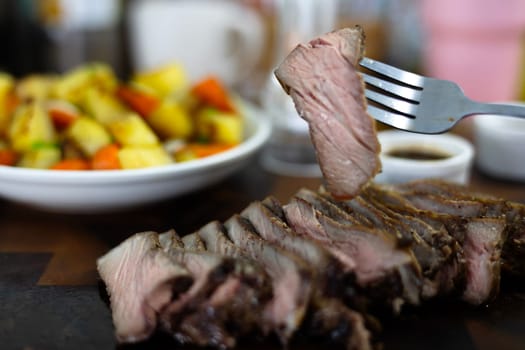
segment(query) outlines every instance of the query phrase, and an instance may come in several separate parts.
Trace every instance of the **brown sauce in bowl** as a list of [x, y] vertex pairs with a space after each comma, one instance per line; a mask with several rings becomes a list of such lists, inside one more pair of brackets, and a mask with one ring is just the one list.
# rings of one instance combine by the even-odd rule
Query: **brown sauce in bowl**
[[421, 160], [426, 161], [439, 160], [443, 160], [452, 156], [448, 153], [442, 150], [430, 148], [418, 148], [413, 147], [409, 148], [399, 148], [391, 150], [386, 154], [391, 157], [407, 159], [412, 160]]

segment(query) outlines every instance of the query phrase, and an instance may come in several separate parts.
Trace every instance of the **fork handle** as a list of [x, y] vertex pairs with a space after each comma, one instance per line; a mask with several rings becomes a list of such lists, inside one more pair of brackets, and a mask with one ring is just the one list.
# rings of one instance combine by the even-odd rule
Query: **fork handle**
[[521, 105], [502, 104], [490, 103], [479, 103], [475, 102], [469, 114], [469, 115], [476, 114], [485, 114], [506, 115], [516, 117], [525, 118], [525, 104]]

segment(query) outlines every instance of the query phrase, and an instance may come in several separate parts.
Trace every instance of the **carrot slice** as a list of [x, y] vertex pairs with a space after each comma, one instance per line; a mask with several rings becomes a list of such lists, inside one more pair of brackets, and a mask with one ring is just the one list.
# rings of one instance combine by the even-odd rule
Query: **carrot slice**
[[114, 144], [110, 144], [101, 148], [96, 152], [91, 161], [91, 168], [94, 170], [112, 170], [121, 169], [121, 165], [118, 157], [119, 149], [118, 145]]
[[90, 164], [87, 160], [78, 158], [73, 158], [71, 159], [65, 159], [58, 162], [53, 165], [50, 169], [55, 170], [89, 170], [90, 168]]
[[78, 117], [79, 116], [75, 114], [66, 110], [57, 108], [50, 108], [48, 111], [50, 117], [55, 127], [60, 130], [64, 129], [71, 125]]
[[188, 149], [193, 152], [196, 157], [199, 158], [210, 156], [219, 153], [223, 152], [235, 146], [234, 145], [218, 143], [203, 144], [197, 143], [192, 143], [187, 145]]
[[16, 162], [18, 157], [17, 153], [15, 151], [8, 149], [1, 149], [0, 152], [0, 165], [4, 165], [11, 166], [15, 165]]
[[117, 96], [131, 108], [144, 117], [148, 116], [157, 108], [160, 103], [160, 101], [157, 97], [140, 90], [128, 86], [120, 85], [117, 90]]
[[192, 93], [205, 104], [216, 108], [223, 111], [230, 112], [235, 112], [234, 106], [230, 98], [227, 90], [217, 78], [213, 77], [209, 77], [202, 80], [192, 87]]

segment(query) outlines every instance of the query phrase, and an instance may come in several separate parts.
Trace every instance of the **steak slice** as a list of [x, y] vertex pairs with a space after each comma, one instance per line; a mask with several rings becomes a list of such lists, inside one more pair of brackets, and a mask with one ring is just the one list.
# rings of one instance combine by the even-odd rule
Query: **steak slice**
[[218, 221], [211, 221], [194, 233], [203, 241], [207, 251], [209, 251], [224, 255], [238, 258], [247, 256], [247, 253], [243, 251], [240, 247], [235, 245], [226, 235], [223, 224]]
[[106, 286], [109, 295], [116, 337], [119, 342], [136, 342], [146, 339], [153, 333], [157, 326], [159, 313], [163, 311], [172, 300], [177, 299], [190, 288], [193, 282], [193, 277], [186, 268], [171, 257], [162, 249], [157, 234], [153, 232], [143, 232], [131, 236], [109, 252], [97, 260], [97, 269]]
[[411, 193], [428, 194], [448, 199], [460, 199], [464, 201], [472, 201], [480, 203], [479, 211], [477, 216], [498, 217], [505, 216], [506, 224], [505, 234], [506, 238], [502, 250], [502, 268], [505, 273], [516, 277], [525, 276], [525, 264], [522, 263], [525, 256], [525, 205], [519, 203], [507, 201], [490, 195], [473, 191], [461, 185], [454, 184], [439, 180], [422, 180], [409, 183], [401, 187], [401, 191], [410, 191]]
[[[315, 334], [326, 340], [327, 336], [344, 344], [347, 349], [370, 349], [370, 332], [366, 329], [366, 324], [375, 320], [369, 315], [354, 311], [344, 304], [337, 298], [327, 298], [321, 295], [317, 297], [312, 296], [312, 304], [305, 316], [304, 321], [307, 325], [301, 325], [302, 330], [314, 331], [312, 321], [315, 320]], [[206, 244], [208, 248], [223, 249], [219, 247], [230, 246], [221, 251], [230, 252], [237, 245], [229, 246], [231, 242], [224, 234], [224, 227], [216, 220], [201, 229], [197, 232]], [[265, 245], [269, 243], [249, 236], [255, 234], [247, 221], [238, 216], [233, 216], [228, 222], [229, 232], [236, 231], [241, 236], [246, 235], [248, 241], [255, 245]], [[277, 279], [283, 279], [280, 275], [286, 273], [287, 267], [290, 263], [297, 264], [297, 258], [286, 253], [284, 255], [284, 264], [282, 256], [273, 260], [272, 244], [269, 247], [271, 254], [264, 254], [264, 259], [254, 255], [258, 262], [269, 258], [274, 266], [270, 268]], [[275, 292], [285, 294], [275, 294], [273, 298], [289, 300], [291, 291], [283, 290], [287, 287], [285, 283], [277, 282], [274, 288]], [[272, 196], [263, 201], [268, 206], [273, 208], [272, 213], [284, 214], [277, 200]], [[283, 301], [275, 300], [273, 304], [269, 304], [269, 312], [279, 305], [283, 305]], [[303, 263], [300, 263], [300, 270], [304, 270]], [[247, 249], [256, 252], [260, 249]], [[247, 236], [245, 230], [251, 230]]]
[[500, 281], [500, 259], [503, 241], [502, 237], [504, 233], [505, 221], [495, 218], [472, 218], [467, 224], [467, 228], [465, 240], [463, 246], [465, 254], [467, 272], [467, 284], [463, 295], [463, 299], [471, 304], [478, 305], [491, 300], [496, 296], [499, 291]]
[[355, 272], [358, 285], [366, 290], [374, 300], [385, 300], [397, 312], [404, 300], [412, 304], [419, 304], [421, 277], [418, 265], [410, 251], [398, 247], [393, 237], [379, 230], [362, 226], [343, 224], [338, 222], [316, 210], [311, 204], [300, 198], [294, 197], [284, 208], [288, 222], [293, 229], [300, 234], [313, 238], [330, 249], [346, 256], [355, 263]]
[[320, 193], [302, 187], [294, 196], [302, 199], [311, 204], [313, 208], [314, 208], [323, 214], [339, 222], [351, 225], [359, 225], [372, 226], [372, 223], [366, 218], [356, 213], [355, 215], [351, 215], [335, 203], [329, 200], [324, 196], [320, 195]]
[[381, 204], [397, 214], [414, 218], [418, 218], [426, 223], [431, 228], [418, 231], [419, 236], [433, 247], [442, 250], [444, 254], [449, 255], [456, 241], [450, 234], [442, 219], [438, 218], [439, 214], [417, 208], [405, 198], [396, 191], [390, 188], [374, 183], [372, 183], [363, 190], [363, 195], [377, 203]]
[[380, 145], [377, 138], [375, 122], [367, 113], [367, 105], [364, 93], [364, 83], [356, 67], [362, 56], [364, 49], [364, 33], [360, 27], [342, 29], [326, 34], [305, 44], [298, 45], [284, 60], [274, 73], [284, 89], [292, 98], [299, 115], [308, 123], [311, 137], [328, 190], [337, 198], [349, 198], [354, 196], [377, 174], [381, 167], [379, 157]]
[[[428, 189], [424, 186], [425, 182], [414, 182], [415, 190], [410, 189], [410, 183], [399, 186], [399, 193], [417, 208], [451, 216], [457, 216], [466, 221], [463, 237], [455, 235], [463, 249], [465, 260], [466, 274], [465, 289], [463, 295], [463, 300], [476, 305], [490, 301], [499, 292], [500, 272], [500, 260], [502, 247], [506, 237], [506, 220], [503, 210], [505, 206], [491, 201], [475, 200], [471, 197], [457, 195], [453, 197], [452, 192], [448, 193], [444, 190], [439, 190], [438, 182], [431, 181]], [[493, 263], [492, 259], [497, 259], [497, 263]]]
[[442, 254], [444, 261], [443, 265], [438, 269], [432, 283], [423, 286], [423, 297], [431, 297], [437, 295], [446, 295], [464, 290], [465, 284], [465, 263], [463, 251], [460, 242], [464, 241], [466, 226], [466, 220], [458, 217], [445, 214], [440, 214], [425, 210], [419, 209], [414, 206], [397, 192], [388, 187], [372, 183], [364, 191], [363, 195], [375, 202], [380, 204], [395, 213], [408, 219], [415, 218], [425, 223], [428, 227], [417, 231], [420, 237], [432, 247]]
[[305, 314], [312, 295], [312, 272], [303, 261], [296, 256], [287, 252], [275, 245], [265, 241], [256, 234], [255, 230], [247, 220], [237, 215], [235, 215], [229, 219], [223, 225], [216, 221], [209, 223], [196, 232], [206, 244], [207, 249], [223, 254], [237, 257], [242, 256], [257, 262], [271, 278], [273, 289], [273, 298], [266, 306], [263, 317], [265, 321], [264, 333], [273, 330], [285, 345], [300, 326]]
[[[251, 203], [248, 207], [241, 212], [241, 216], [250, 221], [256, 232], [262, 239], [298, 256], [303, 260], [308, 263], [314, 273], [314, 285], [316, 285], [315, 291], [319, 292], [319, 296], [324, 297], [340, 297], [351, 291], [351, 286], [355, 278], [353, 271], [354, 265], [344, 265], [345, 261], [340, 261], [323, 246], [309, 237], [301, 236], [292, 230], [274, 211], [278, 211], [280, 206], [275, 198], [270, 197], [261, 202], [256, 201]], [[273, 207], [273, 211], [268, 207]]]
[[[188, 343], [203, 346], [213, 346], [221, 348], [231, 348], [235, 346], [238, 337], [257, 332], [262, 326], [262, 319], [261, 315], [264, 307], [271, 297], [271, 288], [265, 273], [255, 265], [244, 259], [233, 258], [205, 251], [193, 251], [179, 247], [170, 249], [169, 254], [175, 259], [186, 266], [195, 277], [196, 281], [190, 290], [167, 308], [163, 313], [162, 321], [163, 328], [175, 337], [182, 344]], [[192, 246], [198, 239], [197, 235], [188, 235], [189, 239], [179, 240], [189, 242]]]
[[[302, 189], [295, 195], [308, 201], [313, 207], [329, 217], [344, 224], [350, 224], [372, 227], [377, 227], [384, 228], [386, 233], [391, 233], [386, 229], [396, 221], [400, 223], [395, 226], [405, 231], [401, 234], [410, 234], [411, 243], [409, 248], [413, 251], [417, 261], [421, 267], [423, 275], [425, 279], [426, 288], [424, 287], [426, 297], [432, 296], [437, 292], [433, 278], [446, 259], [443, 252], [434, 248], [419, 236], [419, 232], [429, 235], [429, 231], [433, 231], [432, 227], [421, 220], [417, 218], [400, 215], [373, 198], [369, 196], [361, 198], [361, 196], [356, 197], [353, 201], [359, 199], [368, 203], [365, 208], [365, 214], [371, 213], [371, 220], [357, 213], [353, 216], [348, 212], [343, 210], [339, 205], [319, 193], [305, 189]], [[380, 220], [380, 226], [373, 223], [372, 220], [376, 220]], [[388, 219], [391, 223], [383, 223]], [[372, 205], [374, 208], [367, 208]]]
[[304, 317], [312, 296], [313, 288], [312, 281], [313, 273], [306, 262], [276, 245], [263, 240], [256, 233], [249, 221], [236, 214], [224, 223], [226, 234], [231, 240], [245, 252], [247, 257], [256, 260], [262, 264], [268, 274], [272, 278], [274, 286], [274, 298], [265, 311], [265, 318], [271, 322], [283, 344], [287, 343], [291, 337], [299, 328]]

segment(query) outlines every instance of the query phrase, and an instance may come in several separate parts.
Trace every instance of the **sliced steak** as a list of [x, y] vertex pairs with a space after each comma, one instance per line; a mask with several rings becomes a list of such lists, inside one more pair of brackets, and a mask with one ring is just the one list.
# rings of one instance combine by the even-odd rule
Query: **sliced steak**
[[468, 222], [465, 240], [463, 244], [465, 255], [467, 271], [467, 284], [463, 295], [463, 299], [471, 304], [478, 305], [491, 300], [496, 296], [499, 290], [500, 282], [500, 259], [503, 241], [502, 237], [504, 233], [505, 222], [503, 220], [494, 218], [473, 218]]
[[[399, 222], [398, 226], [408, 234], [412, 234], [410, 248], [413, 251], [417, 261], [421, 267], [425, 279], [423, 289], [425, 297], [430, 297], [435, 295], [438, 291], [434, 278], [446, 259], [442, 251], [434, 248], [419, 236], [419, 232], [423, 232], [426, 235], [431, 234], [427, 231], [433, 231], [433, 228], [420, 219], [412, 217], [407, 217], [400, 215], [369, 196], [360, 198], [360, 201], [366, 201], [365, 216], [371, 212], [372, 220], [376, 220], [379, 215], [381, 222], [381, 227], [388, 233], [386, 230], [395, 220]], [[370, 227], [379, 227], [363, 215], [364, 221], [359, 213], [352, 215], [333, 200], [329, 200], [326, 196], [316, 192], [305, 189], [302, 189], [295, 195], [308, 201], [313, 207], [334, 220], [344, 224], [365, 226]], [[391, 224], [385, 223], [387, 217]]]
[[363, 195], [377, 203], [381, 204], [397, 214], [414, 218], [418, 218], [430, 226], [430, 229], [418, 230], [419, 236], [433, 247], [440, 249], [447, 255], [451, 253], [455, 240], [450, 234], [442, 219], [436, 218], [439, 214], [423, 210], [417, 208], [405, 198], [396, 191], [385, 186], [372, 183], [363, 190]]
[[[462, 232], [464, 237], [457, 235], [455, 237], [462, 246], [465, 260], [466, 276], [463, 298], [468, 302], [476, 305], [490, 301], [497, 293], [499, 289], [500, 273], [500, 259], [502, 247], [506, 237], [506, 220], [501, 203], [493, 203], [489, 200], [476, 200], [472, 197], [464, 195], [458, 195], [454, 197], [444, 189], [440, 191], [439, 182], [430, 181], [428, 188], [423, 185], [427, 182], [419, 181], [414, 183], [414, 190], [409, 189], [411, 183], [397, 186], [399, 193], [417, 208], [435, 213], [448, 215], [447, 221], [455, 222], [450, 218], [456, 216], [465, 221]], [[498, 261], [495, 265], [489, 260], [497, 257]]]
[[364, 94], [364, 83], [356, 68], [364, 49], [364, 33], [360, 27], [342, 29], [326, 34], [305, 44], [298, 45], [285, 59], [276, 70], [275, 74], [286, 92], [292, 97], [299, 115], [308, 122], [312, 141], [316, 150], [319, 163], [329, 191], [338, 198], [347, 198], [355, 196], [365, 184], [369, 182], [380, 169], [379, 151], [380, 147], [376, 133], [375, 122], [366, 112], [367, 106]]
[[302, 199], [311, 204], [313, 208], [314, 208], [325, 215], [339, 222], [351, 225], [362, 225], [371, 226], [373, 223], [364, 217], [357, 214], [355, 215], [351, 215], [335, 203], [329, 200], [318, 192], [303, 188], [302, 187], [294, 196]]
[[401, 303], [405, 300], [412, 304], [419, 304], [419, 299], [421, 279], [419, 267], [410, 251], [398, 248], [396, 241], [393, 237], [379, 230], [361, 226], [343, 224], [336, 221], [316, 210], [311, 204], [300, 198], [294, 197], [284, 208], [289, 225], [297, 232], [317, 240], [330, 249], [346, 256], [355, 263], [355, 271], [358, 285], [368, 290], [374, 299], [387, 299], [397, 312]]
[[392, 217], [375, 207], [373, 204], [359, 196], [357, 196], [350, 200], [339, 201], [328, 193], [324, 193], [325, 198], [338, 206], [352, 216], [359, 220], [361, 225], [365, 226], [378, 228], [384, 231], [384, 232], [392, 234], [395, 238], [398, 246], [404, 247], [409, 246], [413, 243], [413, 233], [410, 227], [406, 226], [403, 222]]
[[306, 262], [276, 245], [263, 240], [256, 233], [250, 222], [238, 215], [234, 215], [224, 223], [226, 234], [231, 240], [245, 252], [247, 257], [256, 260], [262, 264], [274, 282], [274, 299], [265, 312], [266, 318], [274, 324], [274, 328], [282, 341], [285, 345], [300, 326], [305, 314], [313, 293], [312, 279], [313, 273]]
[[[416, 230], [420, 237], [442, 257], [443, 264], [437, 268], [436, 274], [431, 281], [423, 286], [423, 296], [427, 298], [439, 295], [448, 295], [464, 291], [465, 283], [465, 263], [463, 249], [461, 245], [464, 240], [466, 228], [466, 221], [458, 217], [445, 214], [441, 214], [417, 208], [397, 192], [385, 186], [372, 183], [364, 191], [363, 195], [393, 212], [417, 224], [418, 220], [429, 226]], [[422, 268], [426, 265], [421, 262]]]
[[508, 274], [516, 277], [525, 276], [525, 264], [522, 263], [525, 256], [525, 205], [519, 203], [511, 202], [486, 194], [473, 191], [461, 185], [454, 184], [439, 180], [421, 180], [408, 183], [400, 187], [400, 191], [424, 195], [431, 195], [450, 200], [458, 199], [467, 202], [475, 202], [479, 203], [478, 212], [474, 212], [472, 216], [476, 216], [499, 217], [504, 216], [506, 221], [505, 240], [502, 253], [502, 269]]
[[245, 259], [239, 259], [203, 251], [193, 251], [176, 248], [169, 252], [175, 259], [186, 266], [196, 279], [195, 288], [190, 289], [187, 294], [188, 298], [183, 305], [177, 300], [165, 310], [162, 317], [164, 329], [168, 330], [179, 342], [207, 346], [212, 346], [222, 348], [231, 348], [235, 346], [238, 337], [257, 332], [262, 326], [263, 320], [261, 315], [265, 306], [272, 296], [271, 285], [266, 277], [265, 273], [256, 266]]
[[300, 326], [306, 312], [312, 293], [312, 272], [303, 260], [273, 244], [265, 241], [257, 235], [255, 230], [249, 221], [235, 214], [222, 225], [218, 222], [211, 222], [197, 232], [206, 245], [208, 250], [213, 250], [221, 254], [246, 257], [260, 264], [272, 280], [273, 288], [273, 298], [268, 304], [264, 312], [267, 328], [262, 332], [274, 331], [285, 345]]
[[275, 198], [270, 197], [261, 202], [252, 202], [246, 209], [241, 212], [241, 216], [250, 221], [258, 235], [266, 241], [276, 245], [287, 251], [291, 252], [298, 256], [303, 260], [308, 263], [314, 273], [314, 278], [317, 291], [321, 297], [340, 297], [351, 291], [351, 286], [355, 278], [353, 271], [354, 265], [344, 265], [345, 261], [340, 261], [323, 246], [311, 238], [299, 235], [290, 228], [274, 211], [278, 211], [280, 206]]
[[110, 299], [113, 321], [118, 342], [135, 342], [148, 338], [157, 327], [159, 313], [163, 311], [173, 299], [177, 299], [190, 288], [193, 282], [193, 277], [183, 265], [177, 262], [162, 250], [157, 234], [153, 232], [143, 232], [132, 236], [97, 260], [97, 269], [106, 286]]
[[225, 231], [223, 224], [218, 221], [212, 221], [195, 232], [195, 233], [203, 242], [205, 244], [206, 250], [227, 256], [236, 257], [246, 257], [247, 253], [242, 250], [239, 246], [237, 246], [226, 236]]

